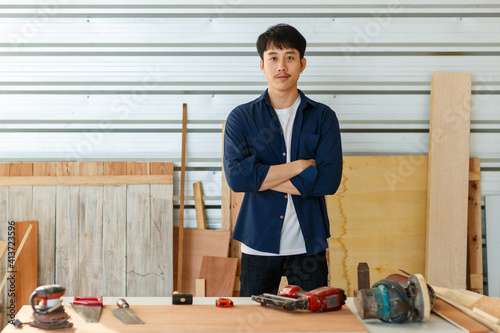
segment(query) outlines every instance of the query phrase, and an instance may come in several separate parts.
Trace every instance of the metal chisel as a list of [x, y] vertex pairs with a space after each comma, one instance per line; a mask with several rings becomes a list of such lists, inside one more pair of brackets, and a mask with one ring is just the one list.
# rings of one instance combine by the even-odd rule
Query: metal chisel
[[129, 305], [124, 298], [119, 298], [117, 302], [118, 309], [114, 309], [112, 310], [113, 314], [125, 324], [129, 325], [138, 324], [144, 324], [144, 322], [138, 317], [134, 314], [132, 310], [130, 310]]

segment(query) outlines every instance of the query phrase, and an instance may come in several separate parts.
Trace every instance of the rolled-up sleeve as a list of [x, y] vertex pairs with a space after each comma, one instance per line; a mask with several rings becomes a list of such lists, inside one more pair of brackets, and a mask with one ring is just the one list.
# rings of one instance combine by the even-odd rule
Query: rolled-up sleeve
[[340, 132], [338, 119], [332, 110], [328, 109], [322, 122], [321, 135], [317, 149], [315, 158], [316, 164], [315, 168], [311, 166], [295, 177], [291, 179], [292, 184], [296, 187], [304, 198], [328, 195], [334, 194], [337, 190], [341, 181], [343, 164]]
[[247, 140], [249, 136], [243, 125], [245, 121], [240, 114], [240, 110], [237, 108], [229, 114], [226, 123], [224, 137], [224, 153], [223, 162], [225, 174], [229, 187], [236, 192], [257, 192], [260, 188], [269, 170], [270, 166], [262, 163], [258, 160], [255, 154], [254, 149]]

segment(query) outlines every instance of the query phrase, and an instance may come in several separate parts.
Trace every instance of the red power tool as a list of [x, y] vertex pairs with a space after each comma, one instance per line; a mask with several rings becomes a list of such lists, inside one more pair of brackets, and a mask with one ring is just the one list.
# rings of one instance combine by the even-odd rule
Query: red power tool
[[[37, 287], [30, 297], [30, 303], [33, 309], [33, 321], [28, 323], [29, 325], [44, 329], [50, 329], [67, 328], [72, 327], [73, 324], [67, 321], [69, 316], [65, 311], [60, 298], [65, 294], [65, 288], [59, 285], [54, 284], [52, 285], [48, 285]], [[42, 301], [37, 305], [35, 305], [35, 297]]]
[[287, 310], [306, 309], [316, 312], [335, 311], [341, 309], [343, 304], [345, 304], [346, 296], [343, 289], [325, 286], [309, 291], [303, 291], [300, 287], [291, 285], [284, 288], [278, 295], [270, 294], [254, 295], [251, 299], [262, 304], [260, 305], [271, 305], [283, 308]]

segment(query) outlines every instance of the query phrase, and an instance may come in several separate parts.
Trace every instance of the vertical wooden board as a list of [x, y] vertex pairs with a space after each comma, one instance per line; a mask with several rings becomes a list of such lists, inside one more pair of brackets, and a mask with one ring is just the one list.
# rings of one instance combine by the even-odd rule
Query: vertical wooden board
[[79, 170], [80, 176], [102, 176], [104, 173], [104, 169], [103, 162], [81, 162], [79, 166]]
[[[38, 237], [38, 225], [37, 221], [31, 221], [21, 222], [15, 221], [15, 240], [16, 256], [19, 251], [17, 259], [13, 268], [14, 284], [14, 288], [11, 287], [12, 281], [7, 284], [11, 298], [11, 302], [14, 301], [16, 312], [24, 305], [28, 305], [30, 296], [37, 287], [37, 267], [38, 245], [37, 239]], [[32, 227], [22, 248], [20, 246], [30, 226]]]
[[51, 284], [55, 283], [55, 249], [56, 237], [55, 239], [56, 190], [56, 186], [33, 186], [33, 212], [32, 216], [38, 220], [38, 242], [40, 245], [38, 259], [38, 282], [40, 285]]
[[197, 224], [197, 228], [200, 229], [206, 229], [205, 212], [203, 197], [203, 190], [202, 183], [200, 182], [194, 182], [193, 185], [194, 195], [195, 207]]
[[488, 296], [493, 297], [500, 297], [500, 259], [499, 255], [500, 251], [500, 195], [486, 195], [485, 199], [486, 229], [487, 264], [488, 284]]
[[0, 176], [9, 176], [10, 174], [10, 164], [8, 163], [0, 163]]
[[126, 184], [119, 186], [104, 186], [103, 215], [103, 288], [103, 295], [116, 297], [126, 295], [126, 226]]
[[38, 162], [33, 164], [33, 176], [75, 176], [79, 175], [79, 163], [73, 162]]
[[174, 169], [174, 167], [173, 162], [150, 162], [150, 171], [151, 175], [173, 175]]
[[66, 287], [66, 292], [65, 296], [81, 296], [78, 288], [79, 276], [79, 258], [78, 254], [79, 244], [79, 213], [80, 187], [76, 186], [57, 186], [56, 195], [56, 283]]
[[33, 176], [54, 176], [52, 175], [51, 174], [51, 164], [53, 163], [45, 162], [36, 162], [38, 163], [33, 163]]
[[79, 228], [79, 240], [78, 244], [79, 248], [79, 289], [80, 295], [102, 295], [103, 265], [103, 202], [103, 186], [81, 186], [80, 189]]
[[467, 259], [467, 207], [469, 172], [469, 144], [470, 122], [471, 82], [471, 73], [435, 72], [432, 78], [431, 89], [431, 107], [429, 140], [427, 215], [426, 276], [427, 281], [431, 284], [454, 289], [466, 289]]
[[201, 266], [199, 278], [206, 280], [206, 297], [232, 297], [238, 260], [237, 258], [218, 257], [208, 256], [203, 256]]
[[150, 237], [151, 233], [150, 216], [150, 190], [149, 185], [129, 185], [127, 188], [127, 296], [141, 296], [145, 297], [152, 296], [152, 291], [151, 282], [155, 280], [150, 273], [150, 259], [151, 253], [150, 249], [151, 241]]
[[173, 291], [173, 203], [172, 199], [173, 195], [173, 185], [150, 185], [151, 205], [151, 218], [150, 222], [151, 228], [151, 246], [150, 259], [151, 261], [150, 272], [155, 279], [153, 286], [152, 295], [159, 297], [171, 296]]
[[[481, 181], [480, 180], [470, 180], [469, 183], [468, 219], [468, 252], [469, 274], [468, 289], [483, 294], [483, 269], [482, 246], [482, 229], [481, 206]], [[480, 158], [471, 158], [470, 160], [469, 171], [474, 172], [480, 172]]]
[[148, 175], [150, 174], [149, 167], [149, 162], [127, 162], [127, 175]]
[[32, 186], [11, 186], [9, 196], [9, 212], [8, 221], [24, 221], [33, 220], [32, 213], [32, 198], [33, 200], [32, 191]]
[[9, 176], [31, 176], [33, 175], [32, 171], [33, 173], [32, 167], [33, 169], [32, 163], [10, 163], [9, 170]]
[[[4, 240], [9, 246], [8, 233], [8, 222], [9, 194], [9, 187], [5, 186], [0, 186], [0, 240]], [[7, 270], [7, 261], [8, 253], [0, 262], [0, 277], [3, 278]], [[7, 304], [7, 299], [8, 288], [4, 288], [0, 295], [0, 304], [4, 305]], [[6, 317], [7, 310], [0, 313], [0, 323], [1, 327], [5, 326], [9, 318]], [[8, 172], [8, 166], [7, 169]]]
[[[236, 192], [230, 191], [230, 207], [231, 205], [230, 213], [231, 221], [230, 225], [231, 229], [231, 236], [233, 232], [241, 205], [244, 198], [244, 192]], [[237, 277], [239, 277], [241, 273], [241, 243], [231, 237], [230, 240], [230, 257], [238, 258]], [[239, 289], [234, 291], [237, 296], [239, 293]], [[240, 286], [237, 283], [236, 286]]]
[[125, 162], [104, 162], [104, 175], [126, 175], [127, 173], [127, 163]]
[[332, 236], [329, 240], [330, 285], [343, 288], [350, 297], [357, 285], [357, 267], [360, 262], [367, 262], [370, 268], [370, 277], [372, 281], [377, 281], [401, 269], [413, 273], [420, 273], [424, 272], [427, 177], [427, 156], [344, 156], [344, 169], [340, 186], [335, 195], [326, 196], [326, 201]]

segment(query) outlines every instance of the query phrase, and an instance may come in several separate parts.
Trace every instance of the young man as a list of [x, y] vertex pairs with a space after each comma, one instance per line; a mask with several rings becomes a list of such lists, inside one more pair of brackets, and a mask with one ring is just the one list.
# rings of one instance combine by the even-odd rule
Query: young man
[[227, 181], [233, 192], [246, 192], [232, 237], [242, 243], [241, 276], [240, 296], [248, 296], [265, 293], [277, 293], [282, 274], [287, 275], [288, 283], [301, 286], [304, 291], [327, 285], [328, 268], [326, 260], [327, 238], [331, 236], [324, 195], [335, 193], [340, 183], [342, 171], [342, 156], [340, 132], [336, 115], [328, 106], [310, 100], [296, 87], [299, 76], [306, 67], [305, 50], [307, 40], [294, 28], [285, 24], [279, 24], [270, 28], [258, 38], [257, 49], [261, 58], [260, 67], [268, 82], [268, 89], [256, 100], [236, 107], [227, 118], [224, 143], [224, 165]]

